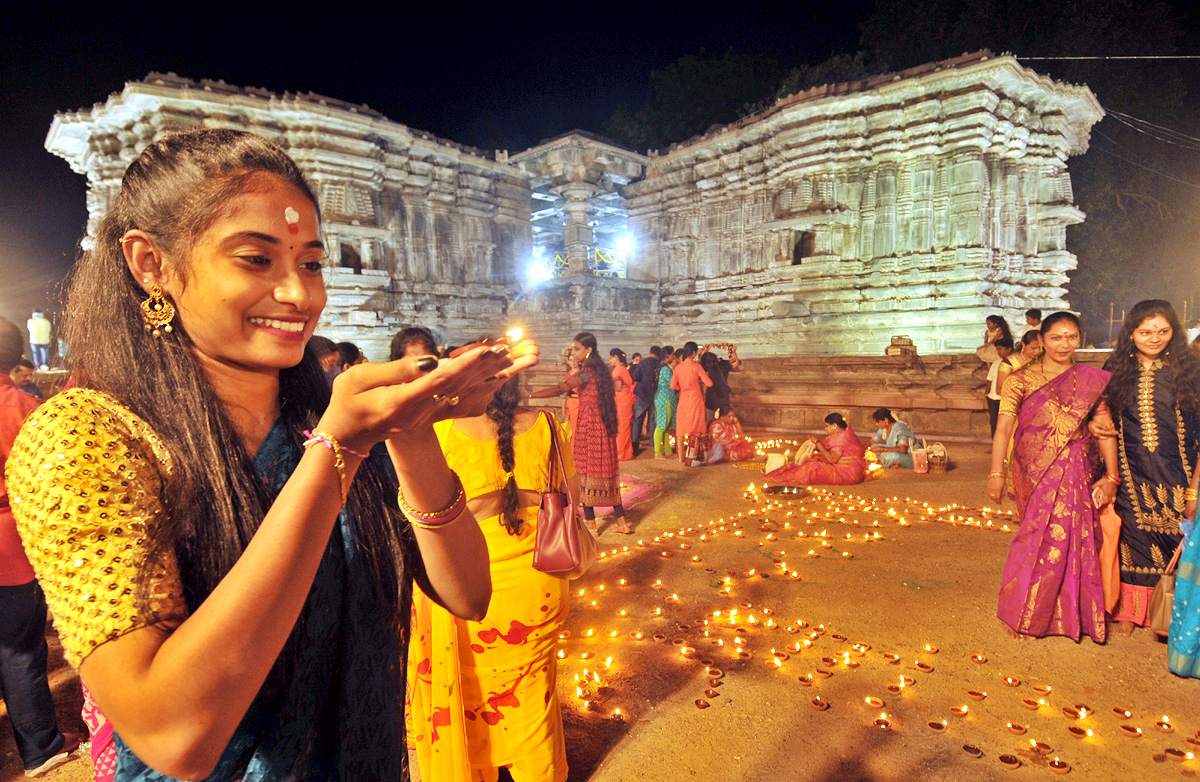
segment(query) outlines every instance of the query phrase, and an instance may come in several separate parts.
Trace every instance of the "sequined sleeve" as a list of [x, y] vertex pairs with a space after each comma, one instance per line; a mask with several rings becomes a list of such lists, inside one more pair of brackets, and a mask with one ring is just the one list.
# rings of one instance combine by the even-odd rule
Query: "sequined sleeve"
[[76, 388], [54, 396], [30, 415], [17, 437], [5, 471], [13, 513], [28, 556], [46, 596], [68, 662], [76, 667], [98, 646], [135, 629], [169, 618], [182, 618], [187, 612], [176, 565], [173, 559], [157, 567], [142, 605], [138, 604], [135, 584], [139, 569], [145, 565], [146, 538], [161, 513], [163, 481], [170, 471], [170, 455], [146, 423], [100, 392]]
[[1017, 417], [1019, 409], [1026, 396], [1026, 383], [1027, 372], [1018, 370], [1007, 378], [1002, 389], [999, 411], [999, 415], [1005, 415], [1013, 417]]

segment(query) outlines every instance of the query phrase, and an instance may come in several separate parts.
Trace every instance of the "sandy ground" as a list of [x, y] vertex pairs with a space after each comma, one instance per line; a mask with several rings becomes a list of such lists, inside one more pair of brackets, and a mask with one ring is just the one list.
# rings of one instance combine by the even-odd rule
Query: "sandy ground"
[[[1200, 761], [1173, 762], [1163, 754], [1200, 730], [1200, 681], [1175, 678], [1165, 666], [1165, 646], [1145, 631], [1101, 645], [1064, 639], [1010, 641], [994, 617], [997, 588], [1011, 533], [949, 522], [949, 516], [980, 519], [987, 462], [983, 444], [954, 444], [955, 470], [925, 477], [898, 471], [845, 492], [872, 501], [865, 505], [837, 496], [760, 495], [757, 503], [743, 497], [749, 483], [761, 484], [761, 473], [732, 464], [694, 470], [643, 456], [622, 471], [658, 485], [660, 492], [630, 509], [636, 535], [619, 536], [605, 523], [601, 540], [610, 553], [576, 586], [559, 675], [572, 780], [603, 782], [646, 780], [1026, 780], [1054, 778], [1048, 763], [1057, 757], [1071, 765], [1070, 774], [1105, 780], [1154, 780], [1196, 776]], [[55, 655], [52, 678], [63, 724], [80, 728], [75, 682]], [[0, 779], [22, 779], [8, 725], [0, 723]], [[85, 756], [44, 777], [49, 780], [89, 780], [91, 766]], [[921, 521], [924, 502], [938, 509], [956, 502], [965, 507]], [[1061, 709], [1086, 704], [1089, 716], [1070, 720]], [[1164, 735], [1154, 725], [1166, 715], [1176, 729]], [[1122, 723], [1143, 729], [1139, 739], [1121, 734]], [[1011, 771], [998, 758], [1012, 754], [1022, 765]], [[576, 675], [591, 681], [582, 696], [577, 698]], [[1072, 725], [1094, 733], [1078, 740], [1067, 731]], [[1051, 747], [1048, 756], [1032, 751], [1031, 739]], [[1008, 731], [1010, 721], [1028, 728], [1020, 737]], [[945, 732], [935, 734], [926, 724], [945, 720]], [[1035, 710], [1024, 708], [1022, 699], [1046, 701]], [[830, 705], [822, 712], [811, 705], [817, 695]], [[891, 730], [872, 726], [885, 713]], [[986, 693], [985, 700], [971, 700], [968, 689]], [[1113, 715], [1114, 706], [1133, 713], [1126, 719]], [[977, 747], [982, 758], [969, 756], [962, 745]], [[892, 694], [904, 675], [912, 682]], [[869, 645], [860, 658], [851, 647]]]

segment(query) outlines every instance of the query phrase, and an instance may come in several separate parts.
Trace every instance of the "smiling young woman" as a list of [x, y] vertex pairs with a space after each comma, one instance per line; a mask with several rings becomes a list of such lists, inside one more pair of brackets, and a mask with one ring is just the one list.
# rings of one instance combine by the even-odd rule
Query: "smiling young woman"
[[[414, 578], [430, 596], [460, 617], [479, 618], [486, 612], [491, 590], [485, 541], [439, 448], [432, 422], [453, 415], [477, 415], [509, 375], [536, 362], [536, 346], [477, 346], [439, 364], [432, 356], [351, 367], [330, 386], [307, 344], [325, 303], [320, 217], [315, 198], [295, 164], [278, 146], [246, 132], [211, 130], [169, 135], [150, 145], [130, 166], [91, 249], [80, 259], [69, 293], [67, 330], [80, 385], [43, 404], [23, 429], [8, 462], [10, 496], [24, 542], [50, 603], [66, 654], [114, 728], [119, 781], [178, 777], [215, 779], [404, 779], [402, 693], [405, 626]], [[383, 441], [391, 458], [366, 454]]]
[[1130, 309], [1105, 368], [1114, 374], [1106, 392], [1106, 401], [1116, 425], [1121, 485], [1114, 504], [1121, 523], [1119, 542], [1120, 598], [1112, 613], [1115, 635], [1128, 636], [1135, 626], [1146, 625], [1149, 597], [1184, 535], [1180, 524], [1186, 525], [1194, 515], [1200, 453], [1200, 354], [1188, 348], [1185, 332], [1171, 303], [1163, 300], [1145, 300]]

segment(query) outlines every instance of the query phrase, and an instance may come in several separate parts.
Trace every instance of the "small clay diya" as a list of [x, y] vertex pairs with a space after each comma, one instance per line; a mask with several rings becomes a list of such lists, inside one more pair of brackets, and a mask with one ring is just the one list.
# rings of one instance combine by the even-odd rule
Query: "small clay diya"
[[1035, 692], [1041, 695], [1046, 695], [1050, 693], [1053, 688], [1047, 685], [1033, 685], [1032, 688]]
[[1172, 760], [1182, 763], [1187, 760], [1187, 753], [1181, 750], [1174, 748], [1168, 748], [1164, 750], [1164, 755]]
[[711, 705], [707, 700], [703, 699], [696, 699], [695, 704], [698, 709], [703, 709], [707, 708]]
[[904, 689], [897, 685], [889, 685], [885, 688], [890, 694], [895, 695], [900, 694], [902, 691]]
[[1039, 701], [1033, 699], [1025, 698], [1022, 699], [1022, 703], [1026, 708], [1031, 710], [1035, 710], [1039, 709], [1041, 705]]
[[1122, 724], [1119, 728], [1122, 733], [1127, 736], [1133, 738], [1137, 738], [1143, 735], [1142, 729], [1129, 724]]
[[846, 636], [838, 634], [831, 634], [830, 637], [833, 641], [840, 643], [846, 642], [848, 640]]
[[970, 657], [972, 661], [977, 664], [983, 664], [987, 662], [988, 658], [982, 655], [975, 654]]
[[886, 661], [892, 664], [900, 663], [899, 662], [901, 658], [899, 654], [884, 653], [883, 656]]
[[941, 733], [945, 731], [947, 727], [945, 723], [940, 721], [927, 721], [927, 727], [932, 731], [936, 733]]
[[1071, 770], [1071, 766], [1067, 763], [1057, 758], [1049, 762], [1048, 767], [1054, 772], [1058, 774], [1066, 774]]
[[1003, 679], [1004, 684], [1011, 687], [1015, 687], [1020, 686], [1022, 680], [1012, 677], [1007, 677]]
[[974, 690], [968, 690], [966, 694], [973, 700], [981, 701], [987, 698], [987, 693], [982, 691]]
[[1080, 719], [1080, 714], [1079, 710], [1072, 707], [1062, 707], [1062, 713], [1070, 719]]
[[714, 665], [714, 661], [710, 658], [701, 658], [700, 663], [706, 667], [710, 667]]
[[925, 648], [926, 653], [931, 654], [937, 654], [939, 650], [938, 647], [927, 644]]
[[708, 680], [710, 687], [718, 687], [722, 685], [722, 679], [712, 678]]
[[1184, 740], [1185, 744], [1190, 748], [1194, 750], [1200, 750], [1200, 738], [1192, 737], [1186, 737]]
[[902, 675], [900, 678], [901, 686], [911, 686], [915, 684], [915, 679]]
[[1163, 720], [1155, 722], [1155, 728], [1160, 732], [1169, 734], [1174, 732], [1175, 730], [1174, 726], [1169, 721]]
[[739, 649], [737, 652], [737, 656], [741, 659], [746, 660], [752, 658], [752, 653], [747, 650]]
[[813, 635], [817, 636], [821, 636], [825, 635], [827, 631], [825, 629], [823, 625], [817, 627], [813, 629]]
[[1074, 704], [1074, 708], [1078, 710], [1081, 718], [1087, 717], [1094, 711], [1091, 707], [1086, 704], [1080, 703]]
[[961, 747], [965, 753], [976, 759], [982, 758], [984, 753], [981, 749], [974, 745], [969, 744], [965, 744]]
[[844, 659], [843, 663], [847, 668], [854, 669], [860, 667], [861, 663], [856, 660]]
[[814, 708], [820, 711], [827, 710], [830, 706], [829, 702], [819, 696], [817, 696], [812, 699], [811, 703]]
[[883, 702], [880, 698], [872, 696], [867, 696], [865, 699], [865, 703], [869, 706], [873, 708], [880, 708], [883, 706]]
[[801, 686], [808, 687], [812, 686], [814, 680], [812, 676], [808, 674], [798, 676], [798, 680]]
[[1013, 755], [1009, 754], [999, 755], [998, 761], [1003, 765], [1010, 770], [1019, 768], [1021, 765], [1020, 759]]
[[1012, 733], [1016, 735], [1021, 735], [1025, 734], [1027, 730], [1025, 726], [1017, 723], [1007, 723], [1008, 730]]
[[653, 637], [655, 641], [662, 642], [666, 641], [666, 636], [661, 634], [655, 634]]
[[719, 667], [710, 666], [707, 670], [707, 674], [711, 677], [719, 678], [723, 678], [724, 672]]
[[719, 696], [718, 690], [709, 688], [705, 690], [705, 696], [708, 698], [715, 698]]
[[1127, 719], [1132, 717], [1132, 713], [1128, 710], [1119, 707], [1115, 707], [1111, 710], [1116, 716]]
[[798, 628], [789, 625], [784, 628], [785, 632], [790, 634], [794, 634], [798, 632]]
[[834, 672], [824, 669], [819, 668], [814, 671], [816, 675], [822, 678], [831, 678]]
[[1031, 740], [1031, 747], [1037, 754], [1047, 755], [1054, 751], [1048, 744], [1034, 740]]
[[1087, 738], [1087, 730], [1077, 726], [1069, 726], [1067, 729], [1069, 734], [1073, 737], [1079, 739]]
[[821, 662], [827, 667], [832, 667], [837, 666], [838, 662], [836, 658], [830, 657], [822, 657]]
[[933, 672], [934, 668], [933, 666], [926, 663], [917, 660], [914, 664], [914, 668], [922, 672], [927, 673]]

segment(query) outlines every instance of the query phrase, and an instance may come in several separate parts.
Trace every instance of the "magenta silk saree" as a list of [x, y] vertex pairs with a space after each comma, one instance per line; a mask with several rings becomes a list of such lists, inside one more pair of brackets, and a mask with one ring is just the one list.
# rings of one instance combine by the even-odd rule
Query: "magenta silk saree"
[[1106, 640], [1105, 607], [1098, 553], [1102, 539], [1098, 513], [1090, 498], [1095, 465], [1091, 454], [1092, 438], [1084, 424], [1100, 399], [1111, 373], [1092, 367], [1077, 365], [1039, 387], [1037, 373], [1027, 369], [1014, 374], [1005, 387], [1000, 413], [1017, 416], [1012, 459], [1012, 481], [1021, 522], [1004, 567], [997, 616], [1018, 633], [1032, 636], [1061, 635], [1079, 640], [1085, 632], [1097, 643]]
[[794, 485], [850, 485], [862, 483], [865, 477], [866, 463], [864, 457], [866, 450], [851, 427], [826, 437], [821, 443], [828, 449], [840, 451], [842, 457], [837, 464], [830, 464], [817, 452], [799, 465], [787, 465], [764, 475], [765, 479], [771, 484]]

